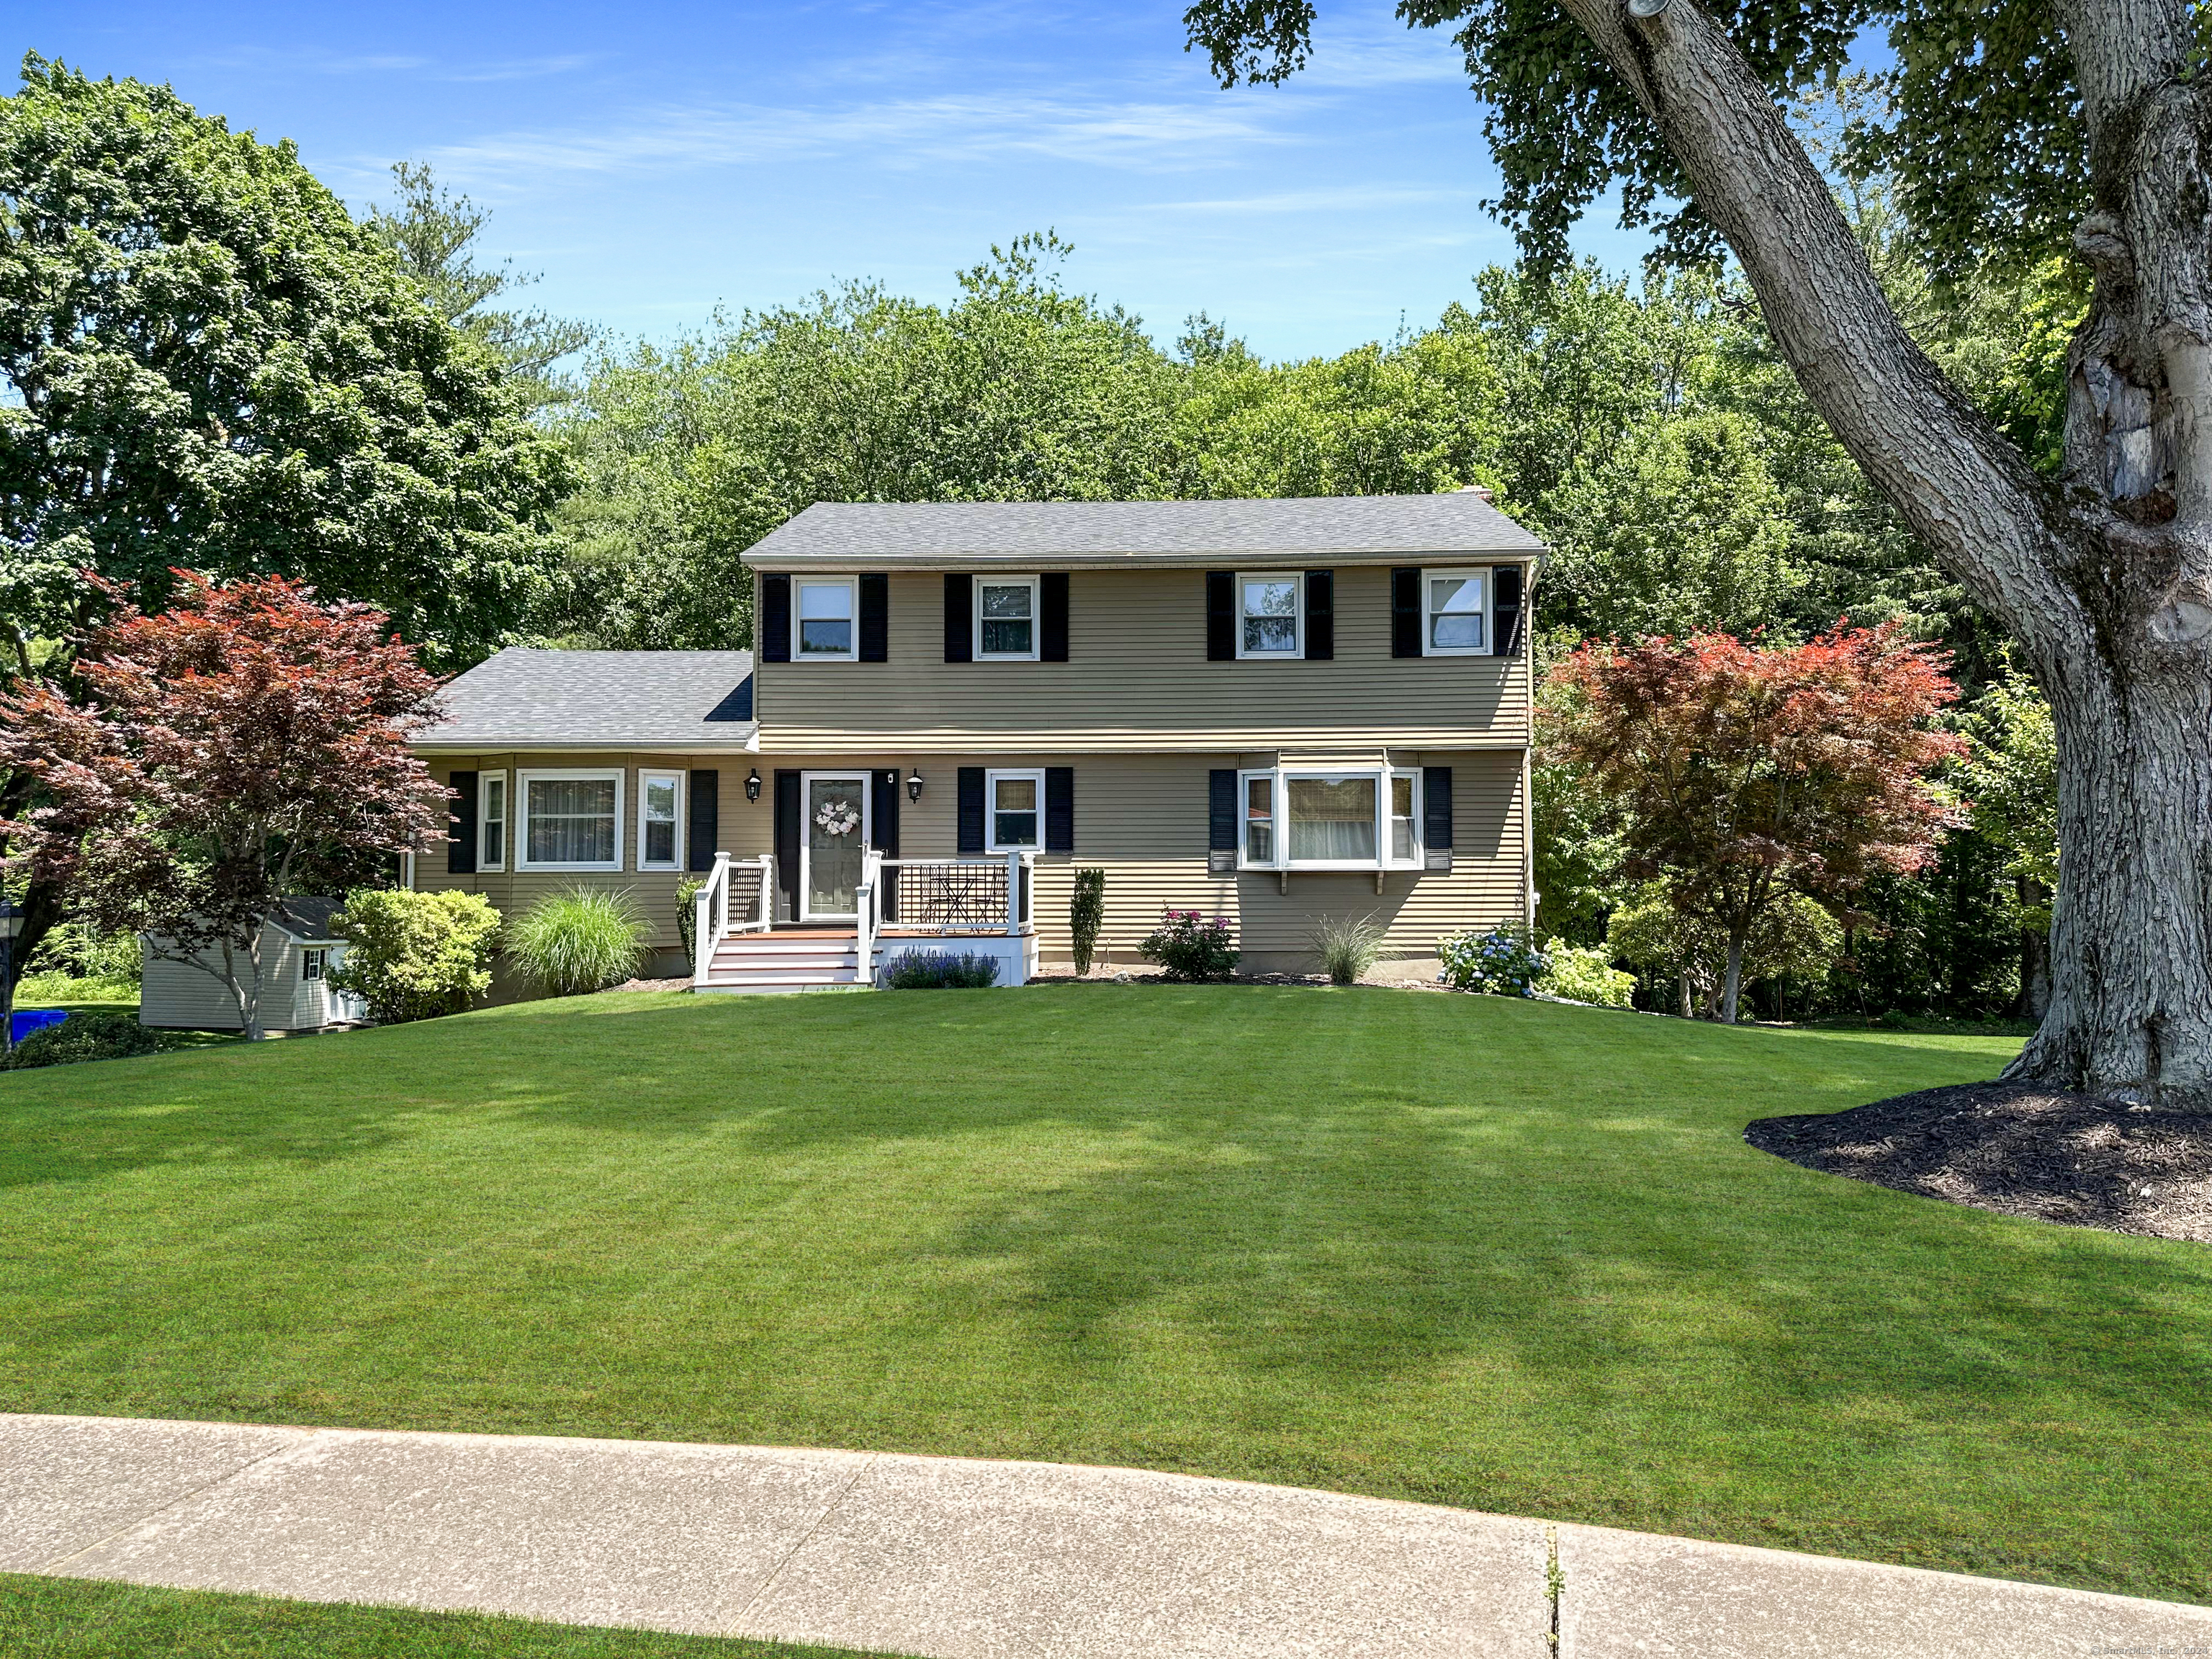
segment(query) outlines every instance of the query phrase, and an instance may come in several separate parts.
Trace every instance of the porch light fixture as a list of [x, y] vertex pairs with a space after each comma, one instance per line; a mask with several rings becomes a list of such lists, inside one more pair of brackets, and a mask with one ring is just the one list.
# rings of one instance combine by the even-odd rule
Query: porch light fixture
[[910, 803], [918, 803], [924, 788], [924, 781], [917, 768], [912, 771], [906, 781], [906, 787]]
[[762, 793], [763, 781], [757, 769], [751, 769], [744, 783], [744, 790], [747, 800], [755, 803], [758, 801]]
[[1626, 9], [1632, 15], [1640, 18], [1656, 17], [1665, 11], [1671, 0], [1627, 0]]
[[0, 1050], [12, 1051], [14, 1045], [14, 1025], [12, 955], [14, 944], [21, 931], [26, 913], [12, 902], [0, 896]]

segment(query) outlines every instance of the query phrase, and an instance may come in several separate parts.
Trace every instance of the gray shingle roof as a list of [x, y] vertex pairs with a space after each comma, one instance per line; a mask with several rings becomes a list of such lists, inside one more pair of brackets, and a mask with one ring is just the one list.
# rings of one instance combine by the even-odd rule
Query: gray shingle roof
[[515, 748], [719, 750], [744, 748], [755, 736], [751, 653], [740, 651], [566, 651], [517, 647], [505, 650], [451, 681], [441, 694], [446, 717], [416, 737], [416, 745], [447, 750]]
[[297, 939], [312, 941], [332, 939], [331, 919], [343, 904], [340, 898], [327, 896], [291, 896], [283, 899], [276, 909], [269, 915], [268, 921]]
[[886, 568], [1001, 561], [1076, 567], [1146, 560], [1193, 564], [1223, 558], [1326, 556], [1346, 562], [1380, 562], [1412, 556], [1476, 554], [1530, 556], [1544, 551], [1540, 540], [1475, 492], [1465, 491], [1419, 495], [1096, 502], [815, 503], [755, 544], [745, 562], [762, 570], [815, 563]]

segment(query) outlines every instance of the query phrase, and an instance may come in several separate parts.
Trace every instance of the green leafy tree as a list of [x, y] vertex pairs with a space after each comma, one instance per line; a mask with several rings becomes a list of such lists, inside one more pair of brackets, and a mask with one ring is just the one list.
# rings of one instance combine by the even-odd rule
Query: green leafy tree
[[392, 207], [371, 206], [364, 223], [397, 257], [404, 271], [419, 285], [428, 302], [441, 317], [487, 345], [535, 404], [549, 404], [568, 395], [552, 376], [554, 365], [586, 349], [599, 338], [599, 330], [580, 320], [553, 317], [541, 310], [520, 310], [494, 306], [489, 302], [541, 280], [539, 274], [517, 272], [509, 260], [493, 266], [479, 264], [474, 248], [489, 214], [470, 200], [438, 186], [429, 163], [401, 161], [392, 167], [397, 198]]
[[[1658, 995], [1668, 996], [1680, 1017], [1721, 1018], [1729, 957], [1729, 935], [1711, 921], [1686, 910], [1663, 883], [1652, 883], [1638, 889], [1609, 919], [1605, 942], [1613, 956], [1632, 965]], [[1788, 894], [1760, 915], [1745, 940], [1741, 969], [1746, 981], [1791, 982], [1815, 988], [1845, 949], [1844, 930], [1826, 908], [1802, 894]]]
[[2021, 940], [2020, 1012], [2027, 1018], [2040, 1018], [2050, 997], [2049, 950], [2050, 900], [2058, 883], [2058, 768], [2055, 727], [2048, 702], [2028, 678], [2015, 672], [1988, 687], [1961, 723], [1969, 749], [1958, 767], [1959, 784], [1968, 798], [1975, 829], [2002, 850], [2004, 874], [2013, 884], [2011, 911]]
[[[79, 640], [111, 611], [108, 582], [126, 584], [149, 610], [167, 602], [181, 567], [225, 580], [270, 573], [310, 580], [324, 596], [373, 603], [434, 660], [462, 665], [513, 636], [544, 596], [551, 568], [543, 526], [567, 477], [561, 453], [528, 422], [488, 353], [427, 307], [387, 252], [300, 163], [289, 141], [270, 147], [198, 113], [164, 87], [88, 78], [33, 55], [24, 60], [21, 91], [0, 101], [0, 687], [27, 678], [68, 684]], [[37, 881], [27, 891], [26, 950], [59, 917], [58, 893]], [[33, 799], [28, 773], [0, 773], [0, 819], [20, 819]]]

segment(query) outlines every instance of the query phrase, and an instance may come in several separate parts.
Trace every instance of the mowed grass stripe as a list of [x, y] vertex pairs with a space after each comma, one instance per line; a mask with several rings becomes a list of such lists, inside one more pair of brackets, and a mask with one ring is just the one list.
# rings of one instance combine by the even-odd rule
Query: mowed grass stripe
[[12, 1409], [836, 1446], [1123, 1464], [1298, 1484], [2188, 1599], [2211, 1600], [2210, 1254], [2197, 1246], [2043, 1225], [1911, 1198], [1797, 1169], [1743, 1145], [1746, 1121], [1993, 1075], [2014, 1047], [2007, 1039], [1717, 1027], [1551, 1006], [1378, 990], [1092, 986], [750, 1000], [611, 994], [341, 1037], [245, 1046], [0, 1078], [0, 1402]]

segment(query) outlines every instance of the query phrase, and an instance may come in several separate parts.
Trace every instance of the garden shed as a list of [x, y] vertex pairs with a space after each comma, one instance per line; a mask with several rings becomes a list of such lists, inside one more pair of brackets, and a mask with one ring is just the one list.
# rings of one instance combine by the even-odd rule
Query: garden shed
[[[360, 1000], [331, 988], [326, 975], [342, 957], [346, 945], [333, 933], [332, 921], [343, 902], [331, 897], [289, 896], [264, 925], [261, 945], [264, 980], [260, 1005], [262, 1027], [267, 1032], [313, 1032], [360, 1023], [367, 1017]], [[160, 1029], [237, 1030], [241, 1027], [235, 1001], [220, 977], [220, 951], [201, 953], [216, 972], [155, 954], [168, 946], [149, 936], [142, 975], [140, 1024]]]

